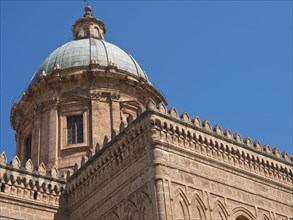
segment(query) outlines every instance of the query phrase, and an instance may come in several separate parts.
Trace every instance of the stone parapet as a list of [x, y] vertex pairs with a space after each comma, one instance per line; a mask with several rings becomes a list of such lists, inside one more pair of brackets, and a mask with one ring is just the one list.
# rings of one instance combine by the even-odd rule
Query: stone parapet
[[[154, 102], [150, 100], [147, 105], [147, 110], [142, 114], [126, 129], [127, 123], [122, 121], [119, 132], [114, 130], [111, 137], [105, 136], [103, 146], [97, 146], [96, 151], [91, 151], [87, 154], [91, 156], [82, 158], [80, 165], [76, 164], [74, 171], [68, 173], [67, 177], [70, 179], [69, 183], [76, 182], [72, 185], [78, 186], [77, 179], [86, 179], [93, 174], [93, 172], [100, 168], [107, 169], [111, 166], [117, 166], [133, 149], [126, 149], [126, 147], [143, 133], [149, 132], [144, 139], [135, 140], [144, 144], [149, 143], [145, 140], [152, 140], [152, 144], [156, 144], [164, 142], [170, 143], [185, 150], [192, 151], [197, 154], [206, 156], [214, 160], [217, 160], [230, 166], [239, 168], [246, 171], [289, 186], [293, 186], [293, 172], [292, 161], [293, 157], [289, 156], [287, 152], [280, 154], [278, 149], [270, 150], [268, 145], [261, 146], [259, 141], [252, 142], [248, 137], [243, 140], [239, 133], [232, 134], [229, 129], [222, 131], [221, 127], [217, 124], [213, 129], [207, 119], [202, 123], [197, 116], [191, 121], [187, 113], [183, 113], [180, 117], [173, 106], [168, 112], [163, 103], [156, 106]], [[72, 191], [70, 183], [66, 192]], [[81, 174], [85, 178], [78, 178]], [[100, 173], [107, 172], [105, 170]]]
[[42, 162], [35, 170], [31, 160], [30, 159], [26, 162], [24, 167], [21, 167], [21, 163], [17, 156], [13, 158], [10, 164], [7, 164], [7, 159], [5, 153], [0, 154], [0, 182], [1, 186], [0, 195], [0, 217], [6, 217], [18, 219], [51, 219], [63, 216], [66, 211], [66, 202], [63, 196], [65, 186], [65, 182], [63, 178], [59, 178], [59, 172], [57, 167], [53, 167], [48, 173], [45, 166]]
[[[232, 132], [227, 128], [224, 132], [219, 125], [214, 125], [213, 129], [208, 120], [202, 121], [196, 116], [191, 120], [188, 114], [185, 112], [179, 116], [175, 107], [171, 107], [168, 111], [163, 103], [156, 106], [154, 102], [150, 101], [147, 108], [155, 114], [151, 122], [155, 128], [161, 132], [160, 135], [155, 139], [171, 142], [181, 147], [192, 149], [200, 153], [223, 160], [227, 160], [233, 164], [237, 159], [239, 166], [258, 167], [264, 174], [272, 176], [282, 182], [287, 182], [292, 184], [293, 171], [293, 156], [288, 154], [287, 152], [280, 153], [277, 147], [271, 150], [267, 143], [263, 147], [257, 139], [254, 143], [249, 137], [243, 139], [239, 133], [232, 134]], [[200, 146], [195, 143], [199, 143], [201, 147], [198, 148]]]

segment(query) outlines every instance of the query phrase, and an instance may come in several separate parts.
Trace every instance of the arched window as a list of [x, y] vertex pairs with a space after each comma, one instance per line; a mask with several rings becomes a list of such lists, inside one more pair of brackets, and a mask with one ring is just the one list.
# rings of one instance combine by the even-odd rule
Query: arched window
[[249, 220], [249, 219], [242, 215], [238, 217], [237, 216], [236, 220]]
[[89, 35], [89, 29], [87, 27], [83, 27], [84, 37], [88, 37]]
[[100, 36], [99, 31], [97, 27], [95, 27], [94, 30], [94, 36], [95, 38], [99, 38]]
[[230, 215], [231, 217], [231, 219], [240, 220], [255, 220], [257, 219], [250, 211], [243, 207], [237, 207], [233, 209]]

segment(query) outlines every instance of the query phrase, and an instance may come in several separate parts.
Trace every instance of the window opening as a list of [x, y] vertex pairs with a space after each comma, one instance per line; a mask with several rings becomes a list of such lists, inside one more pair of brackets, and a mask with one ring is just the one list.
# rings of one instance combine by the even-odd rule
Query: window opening
[[77, 116], [75, 116], [67, 117], [67, 144], [72, 144], [83, 143], [83, 116], [81, 115]]
[[5, 192], [5, 183], [2, 183], [1, 188], [1, 192]]
[[94, 36], [95, 38], [99, 38], [99, 32], [97, 28], [95, 26], [94, 31]]
[[29, 160], [30, 158], [31, 160], [31, 156], [32, 140], [32, 135], [31, 135], [25, 139], [25, 152], [24, 156], [25, 162]]
[[249, 220], [244, 216], [242, 215], [238, 217], [237, 216], [236, 220]]
[[34, 200], [37, 200], [38, 194], [38, 192], [36, 190], [33, 195]]
[[86, 27], [83, 28], [84, 36], [84, 37], [88, 37], [89, 35], [89, 29]]

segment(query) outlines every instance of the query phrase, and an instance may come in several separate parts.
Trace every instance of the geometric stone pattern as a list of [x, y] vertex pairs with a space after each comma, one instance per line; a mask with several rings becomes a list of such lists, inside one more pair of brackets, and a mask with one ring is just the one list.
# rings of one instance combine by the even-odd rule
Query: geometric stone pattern
[[179, 118], [175, 108], [168, 112], [152, 103], [148, 103], [148, 109], [127, 127], [109, 141], [99, 150], [87, 160], [83, 159], [83, 165], [68, 178], [67, 187], [69, 217], [76, 219], [90, 219], [95, 216], [99, 219], [254, 219], [288, 219], [293, 217], [292, 210], [293, 203], [292, 190], [292, 162], [272, 155], [266, 155], [251, 147], [246, 147], [237, 137], [229, 139], [222, 135], [215, 135], [208, 122], [202, 123], [200, 127], [193, 125], [186, 113]]

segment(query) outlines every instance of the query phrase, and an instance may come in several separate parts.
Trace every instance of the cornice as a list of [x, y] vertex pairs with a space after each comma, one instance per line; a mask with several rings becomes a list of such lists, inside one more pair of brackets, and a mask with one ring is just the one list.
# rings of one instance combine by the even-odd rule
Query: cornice
[[[148, 92], [152, 96], [156, 97], [159, 103], [161, 101], [167, 105], [165, 98], [158, 92], [156, 88], [144, 79], [129, 73], [126, 71], [119, 69], [114, 65], [110, 64], [106, 67], [94, 63], [91, 64], [89, 70], [89, 66], [80, 67], [76, 67], [60, 70], [60, 67], [56, 67], [53, 73], [48, 75], [44, 74], [40, 77], [39, 81], [31, 85], [27, 88], [18, 102], [13, 105], [10, 116], [11, 126], [16, 129], [20, 118], [22, 118], [24, 114], [23, 110], [30, 107], [37, 113], [46, 109], [48, 105], [52, 107], [53, 106], [57, 106], [62, 100], [57, 96], [49, 100], [44, 103], [35, 103], [34, 101], [35, 97], [39, 95], [41, 91], [45, 88], [58, 88], [58, 90], [62, 89], [65, 83], [72, 83], [76, 86], [76, 81], [84, 80], [85, 83], [89, 83], [84, 87], [88, 86], [93, 92], [95, 88], [91, 86], [94, 81], [98, 81], [102, 79], [111, 80], [117, 80], [117, 83], [121, 83], [121, 85], [128, 86], [131, 88], [135, 88], [139, 90], [144, 90]], [[99, 99], [100, 95], [94, 93], [89, 95], [89, 98]], [[112, 97], [114, 99], [118, 99], [117, 94], [113, 94]]]

